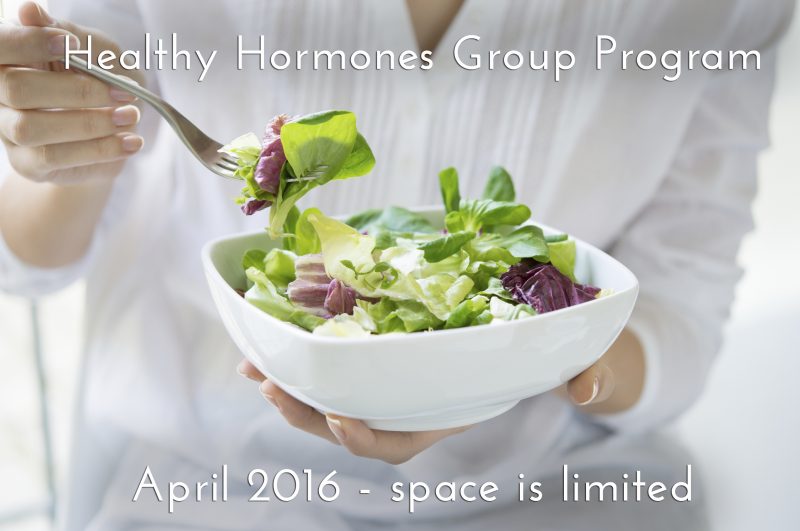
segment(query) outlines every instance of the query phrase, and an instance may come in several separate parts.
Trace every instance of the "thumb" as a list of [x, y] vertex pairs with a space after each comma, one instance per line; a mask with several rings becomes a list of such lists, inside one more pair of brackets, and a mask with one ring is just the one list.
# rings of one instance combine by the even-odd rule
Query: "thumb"
[[[35, 2], [27, 1], [20, 6], [18, 13], [18, 17], [21, 25], [31, 27], [51, 27], [66, 31], [72, 35], [69, 39], [73, 48], [77, 48], [82, 40], [76, 27], [68, 23], [62, 23], [53, 18], [42, 6]], [[65, 67], [63, 63], [59, 61], [55, 61], [48, 64], [33, 64], [34, 67], [48, 69], [55, 71], [64, 71]]]
[[610, 397], [614, 390], [615, 386], [615, 381], [614, 374], [608, 366], [603, 361], [596, 363], [567, 383], [567, 392], [572, 402], [578, 406], [585, 406], [602, 402]]
[[46, 9], [37, 3], [32, 1], [27, 1], [20, 6], [18, 13], [18, 17], [21, 25], [25, 26], [40, 27], [51, 27], [60, 29], [71, 33], [81, 41], [84, 41], [87, 34], [86, 30], [78, 26], [67, 21], [58, 20], [51, 16]]
[[42, 6], [34, 2], [29, 1], [22, 4], [19, 9], [18, 14], [20, 23], [25, 26], [34, 26], [38, 27], [57, 26], [56, 22], [47, 12]]

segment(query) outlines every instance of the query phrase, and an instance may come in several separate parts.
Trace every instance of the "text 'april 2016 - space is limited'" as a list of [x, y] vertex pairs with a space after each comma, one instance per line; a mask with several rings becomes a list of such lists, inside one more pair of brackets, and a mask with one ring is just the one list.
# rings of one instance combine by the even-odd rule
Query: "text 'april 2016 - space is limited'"
[[[338, 483], [336, 470], [319, 473], [306, 468], [299, 472], [289, 469], [282, 469], [272, 474], [263, 469], [255, 468], [240, 476], [230, 472], [228, 465], [221, 465], [220, 470], [199, 481], [171, 478], [167, 480], [160, 479], [150, 466], [146, 467], [137, 485], [133, 486], [132, 503], [163, 503], [167, 512], [173, 515], [180, 505], [187, 503], [226, 503], [229, 499], [229, 486], [235, 482], [239, 492], [246, 490], [245, 502], [268, 503], [311, 502], [334, 503], [344, 496], [385, 496], [391, 503], [403, 505], [409, 514], [414, 514], [422, 505], [438, 503], [492, 503], [502, 498], [511, 502], [536, 503], [546, 499], [544, 481], [559, 481], [554, 478], [533, 482], [520, 473], [512, 482], [504, 482], [505, 490], [495, 481], [443, 481], [433, 484], [421, 481], [397, 481], [379, 488], [359, 488], [347, 493]], [[646, 479], [640, 470], [619, 473], [619, 479], [607, 481], [593, 481], [572, 470], [566, 464], [562, 466], [560, 502], [657, 502], [670, 501], [682, 503], [692, 501], [692, 465], [686, 464], [683, 478], [677, 481], [668, 482]]]

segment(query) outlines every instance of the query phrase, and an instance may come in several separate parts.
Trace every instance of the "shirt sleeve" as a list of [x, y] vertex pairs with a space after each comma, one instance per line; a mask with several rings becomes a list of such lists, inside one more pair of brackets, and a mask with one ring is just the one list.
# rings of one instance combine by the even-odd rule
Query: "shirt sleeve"
[[615, 415], [592, 415], [593, 419], [614, 429], [629, 431], [642, 431], [669, 421], [688, 408], [702, 392], [714, 358], [722, 343], [722, 331], [734, 298], [735, 287], [743, 272], [737, 264], [737, 254], [743, 236], [753, 228], [751, 204], [756, 192], [758, 153], [768, 145], [768, 113], [774, 82], [776, 44], [783, 32], [783, 24], [758, 47], [761, 52], [761, 71], [712, 73], [685, 134], [682, 145], [655, 197], [620, 236], [611, 253], [636, 274], [640, 283], [639, 299], [628, 326], [641, 342], [645, 353], [645, 383], [639, 402], [629, 410]]
[[[38, 297], [61, 289], [83, 276], [89, 268], [94, 256], [100, 251], [104, 235], [126, 209], [127, 201], [131, 194], [133, 164], [127, 164], [125, 169], [117, 178], [88, 250], [78, 261], [60, 268], [38, 268], [25, 263], [14, 255], [0, 231], [0, 291], [27, 297]], [[134, 49], [140, 44], [144, 31], [136, 2], [113, 0], [96, 1], [84, 0], [71, 1], [55, 0], [50, 2], [51, 11], [55, 17], [100, 29], [113, 37], [123, 49]], [[143, 158], [149, 150], [148, 140], [155, 139], [159, 125], [158, 116], [149, 109], [143, 109], [139, 132], [146, 140], [144, 149], [136, 157]], [[0, 147], [0, 185], [11, 170], [5, 149]], [[146, 72], [148, 89], [158, 92], [156, 75]]]

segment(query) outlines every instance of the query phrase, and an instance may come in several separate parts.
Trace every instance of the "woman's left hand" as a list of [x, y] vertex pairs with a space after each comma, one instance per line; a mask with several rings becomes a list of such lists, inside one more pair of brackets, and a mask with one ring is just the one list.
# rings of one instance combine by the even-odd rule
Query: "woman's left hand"
[[267, 401], [277, 408], [290, 425], [344, 447], [354, 455], [381, 460], [391, 464], [400, 464], [409, 460], [419, 453], [446, 437], [465, 431], [468, 427], [432, 431], [410, 432], [395, 432], [369, 429], [362, 421], [343, 417], [323, 414], [286, 393], [260, 373], [257, 368], [246, 360], [242, 360], [237, 369], [241, 375], [260, 383], [259, 390]]
[[644, 383], [645, 365], [643, 349], [637, 337], [630, 331], [624, 329], [616, 341], [600, 360], [571, 380], [561, 388], [561, 395], [565, 394], [574, 405], [587, 413], [602, 414], [609, 414], [621, 412], [633, 406], [639, 399]]

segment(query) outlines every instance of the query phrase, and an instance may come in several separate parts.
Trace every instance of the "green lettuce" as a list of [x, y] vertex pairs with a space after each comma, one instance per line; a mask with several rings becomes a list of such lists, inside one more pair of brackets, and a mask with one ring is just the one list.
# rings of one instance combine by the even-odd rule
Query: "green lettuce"
[[400, 207], [391, 206], [384, 209], [370, 209], [354, 215], [346, 220], [346, 224], [360, 231], [371, 233], [382, 230], [405, 234], [422, 233], [432, 233], [437, 231], [432, 224], [422, 215]]
[[516, 195], [514, 186], [510, 174], [502, 167], [496, 165], [491, 171], [483, 192], [482, 198], [497, 201], [502, 201], [511, 202], [515, 201]]
[[553, 266], [557, 268], [560, 272], [569, 278], [572, 282], [576, 282], [574, 271], [576, 256], [576, 246], [574, 240], [569, 239], [567, 240], [561, 240], [547, 243], [549, 259]]
[[297, 255], [316, 254], [321, 251], [321, 245], [316, 231], [313, 226], [308, 220], [309, 216], [321, 213], [317, 208], [309, 208], [304, 210], [297, 220], [292, 233], [285, 236], [284, 241], [289, 241], [292, 249]]
[[346, 224], [361, 231], [372, 235], [376, 241], [376, 248], [385, 249], [397, 245], [398, 238], [409, 239], [420, 239], [424, 235], [431, 234], [430, 238], [424, 239], [432, 239], [437, 231], [433, 226], [424, 216], [400, 207], [391, 206], [384, 209], [371, 209], [352, 216], [345, 221]]
[[498, 275], [489, 279], [486, 287], [481, 290], [478, 294], [490, 297], [491, 298], [497, 298], [509, 303], [516, 304], [511, 293], [503, 287], [502, 282]]
[[245, 185], [241, 192], [241, 196], [236, 199], [237, 204], [243, 205], [249, 200], [273, 201], [274, 195], [263, 190], [255, 180], [255, 170], [261, 153], [262, 145], [258, 137], [252, 133], [248, 133], [235, 139], [223, 147], [220, 151], [230, 155], [237, 160], [237, 168], [233, 176], [245, 182]]
[[242, 258], [242, 267], [245, 271], [252, 267], [262, 271], [264, 270], [264, 263], [267, 253], [261, 249], [251, 249], [246, 251]]
[[456, 168], [449, 167], [439, 173], [440, 189], [445, 210], [448, 214], [459, 210], [461, 202], [459, 186], [459, 178]]
[[268, 233], [274, 238], [293, 233], [292, 229], [298, 216], [295, 204], [311, 190], [332, 180], [338, 180], [365, 175], [371, 171], [375, 162], [373, 154], [365, 138], [357, 131], [355, 115], [348, 111], [332, 110], [306, 116], [281, 124], [279, 135], [272, 140], [286, 160], [281, 167], [277, 192], [273, 187], [268, 191], [263, 189], [256, 180], [257, 169], [260, 157], [264, 156], [262, 144], [254, 134], [243, 135], [220, 150], [237, 158], [238, 166], [233, 176], [246, 182], [237, 201], [249, 215], [270, 205]]
[[409, 246], [392, 247], [379, 252], [377, 261], [373, 253], [376, 241], [371, 236], [362, 234], [352, 227], [318, 213], [308, 216], [308, 221], [314, 226], [321, 243], [321, 250], [327, 274], [351, 287], [365, 297], [388, 297], [396, 301], [418, 301], [439, 320], [446, 320], [455, 305], [465, 297], [471, 288], [465, 290], [466, 280], [461, 278], [460, 269], [463, 265], [463, 259], [449, 262], [451, 269], [439, 268], [433, 273], [425, 267], [429, 264], [424, 260], [423, 251]]
[[[363, 322], [351, 315], [345, 314], [341, 314], [327, 320], [312, 331], [316, 335], [334, 337], [365, 337], [370, 335], [370, 330], [364, 327]], [[356, 307], [355, 310], [360, 310]]]
[[374, 157], [366, 141], [356, 130], [356, 116], [351, 112], [334, 110], [306, 116], [283, 125], [280, 136], [287, 161], [283, 168], [278, 193], [270, 209], [270, 218], [269, 231], [272, 237], [281, 237], [284, 221], [297, 201], [313, 189], [335, 179], [344, 179], [366, 174], [374, 167]]
[[263, 271], [272, 283], [284, 294], [289, 283], [295, 280], [295, 262], [297, 255], [290, 251], [275, 248], [269, 251], [264, 258], [263, 263]]
[[546, 262], [549, 258], [549, 250], [541, 229], [532, 225], [525, 225], [508, 234], [488, 233], [470, 242], [466, 249], [475, 261], [501, 261], [510, 265], [517, 263], [522, 258], [533, 258], [539, 261]]
[[479, 324], [485, 324], [487, 317], [484, 313], [488, 310], [490, 300], [483, 296], [476, 296], [463, 301], [452, 311], [444, 326], [445, 329], [473, 326]]
[[252, 286], [245, 292], [245, 300], [277, 319], [292, 323], [305, 329], [311, 331], [326, 320], [296, 308], [285, 295], [281, 294], [275, 285], [264, 272], [255, 267], [251, 267], [246, 270], [246, 275]]
[[492, 297], [489, 304], [489, 310], [493, 317], [501, 320], [510, 321], [524, 318], [536, 315], [535, 309], [527, 304], [513, 304], [498, 297]]
[[476, 233], [468, 231], [458, 231], [460, 232], [451, 233], [431, 241], [421, 244], [418, 248], [424, 252], [425, 260], [431, 263], [439, 262], [453, 255], [459, 251], [470, 241], [476, 237]]
[[423, 304], [416, 301], [394, 301], [384, 298], [376, 304], [361, 300], [357, 301], [357, 306], [367, 314], [374, 324], [376, 333], [381, 334], [399, 332], [404, 332], [408, 333], [441, 328], [443, 321], [434, 316]]
[[448, 232], [457, 232], [468, 231], [477, 233], [498, 226], [514, 226], [522, 224], [530, 218], [531, 212], [527, 206], [513, 202], [513, 200], [497, 200], [493, 197], [507, 198], [515, 196], [513, 185], [505, 170], [493, 170], [493, 182], [486, 192], [487, 197], [477, 200], [465, 200], [460, 197], [458, 172], [453, 168], [447, 168], [439, 174], [440, 189], [446, 213], [445, 224]]

